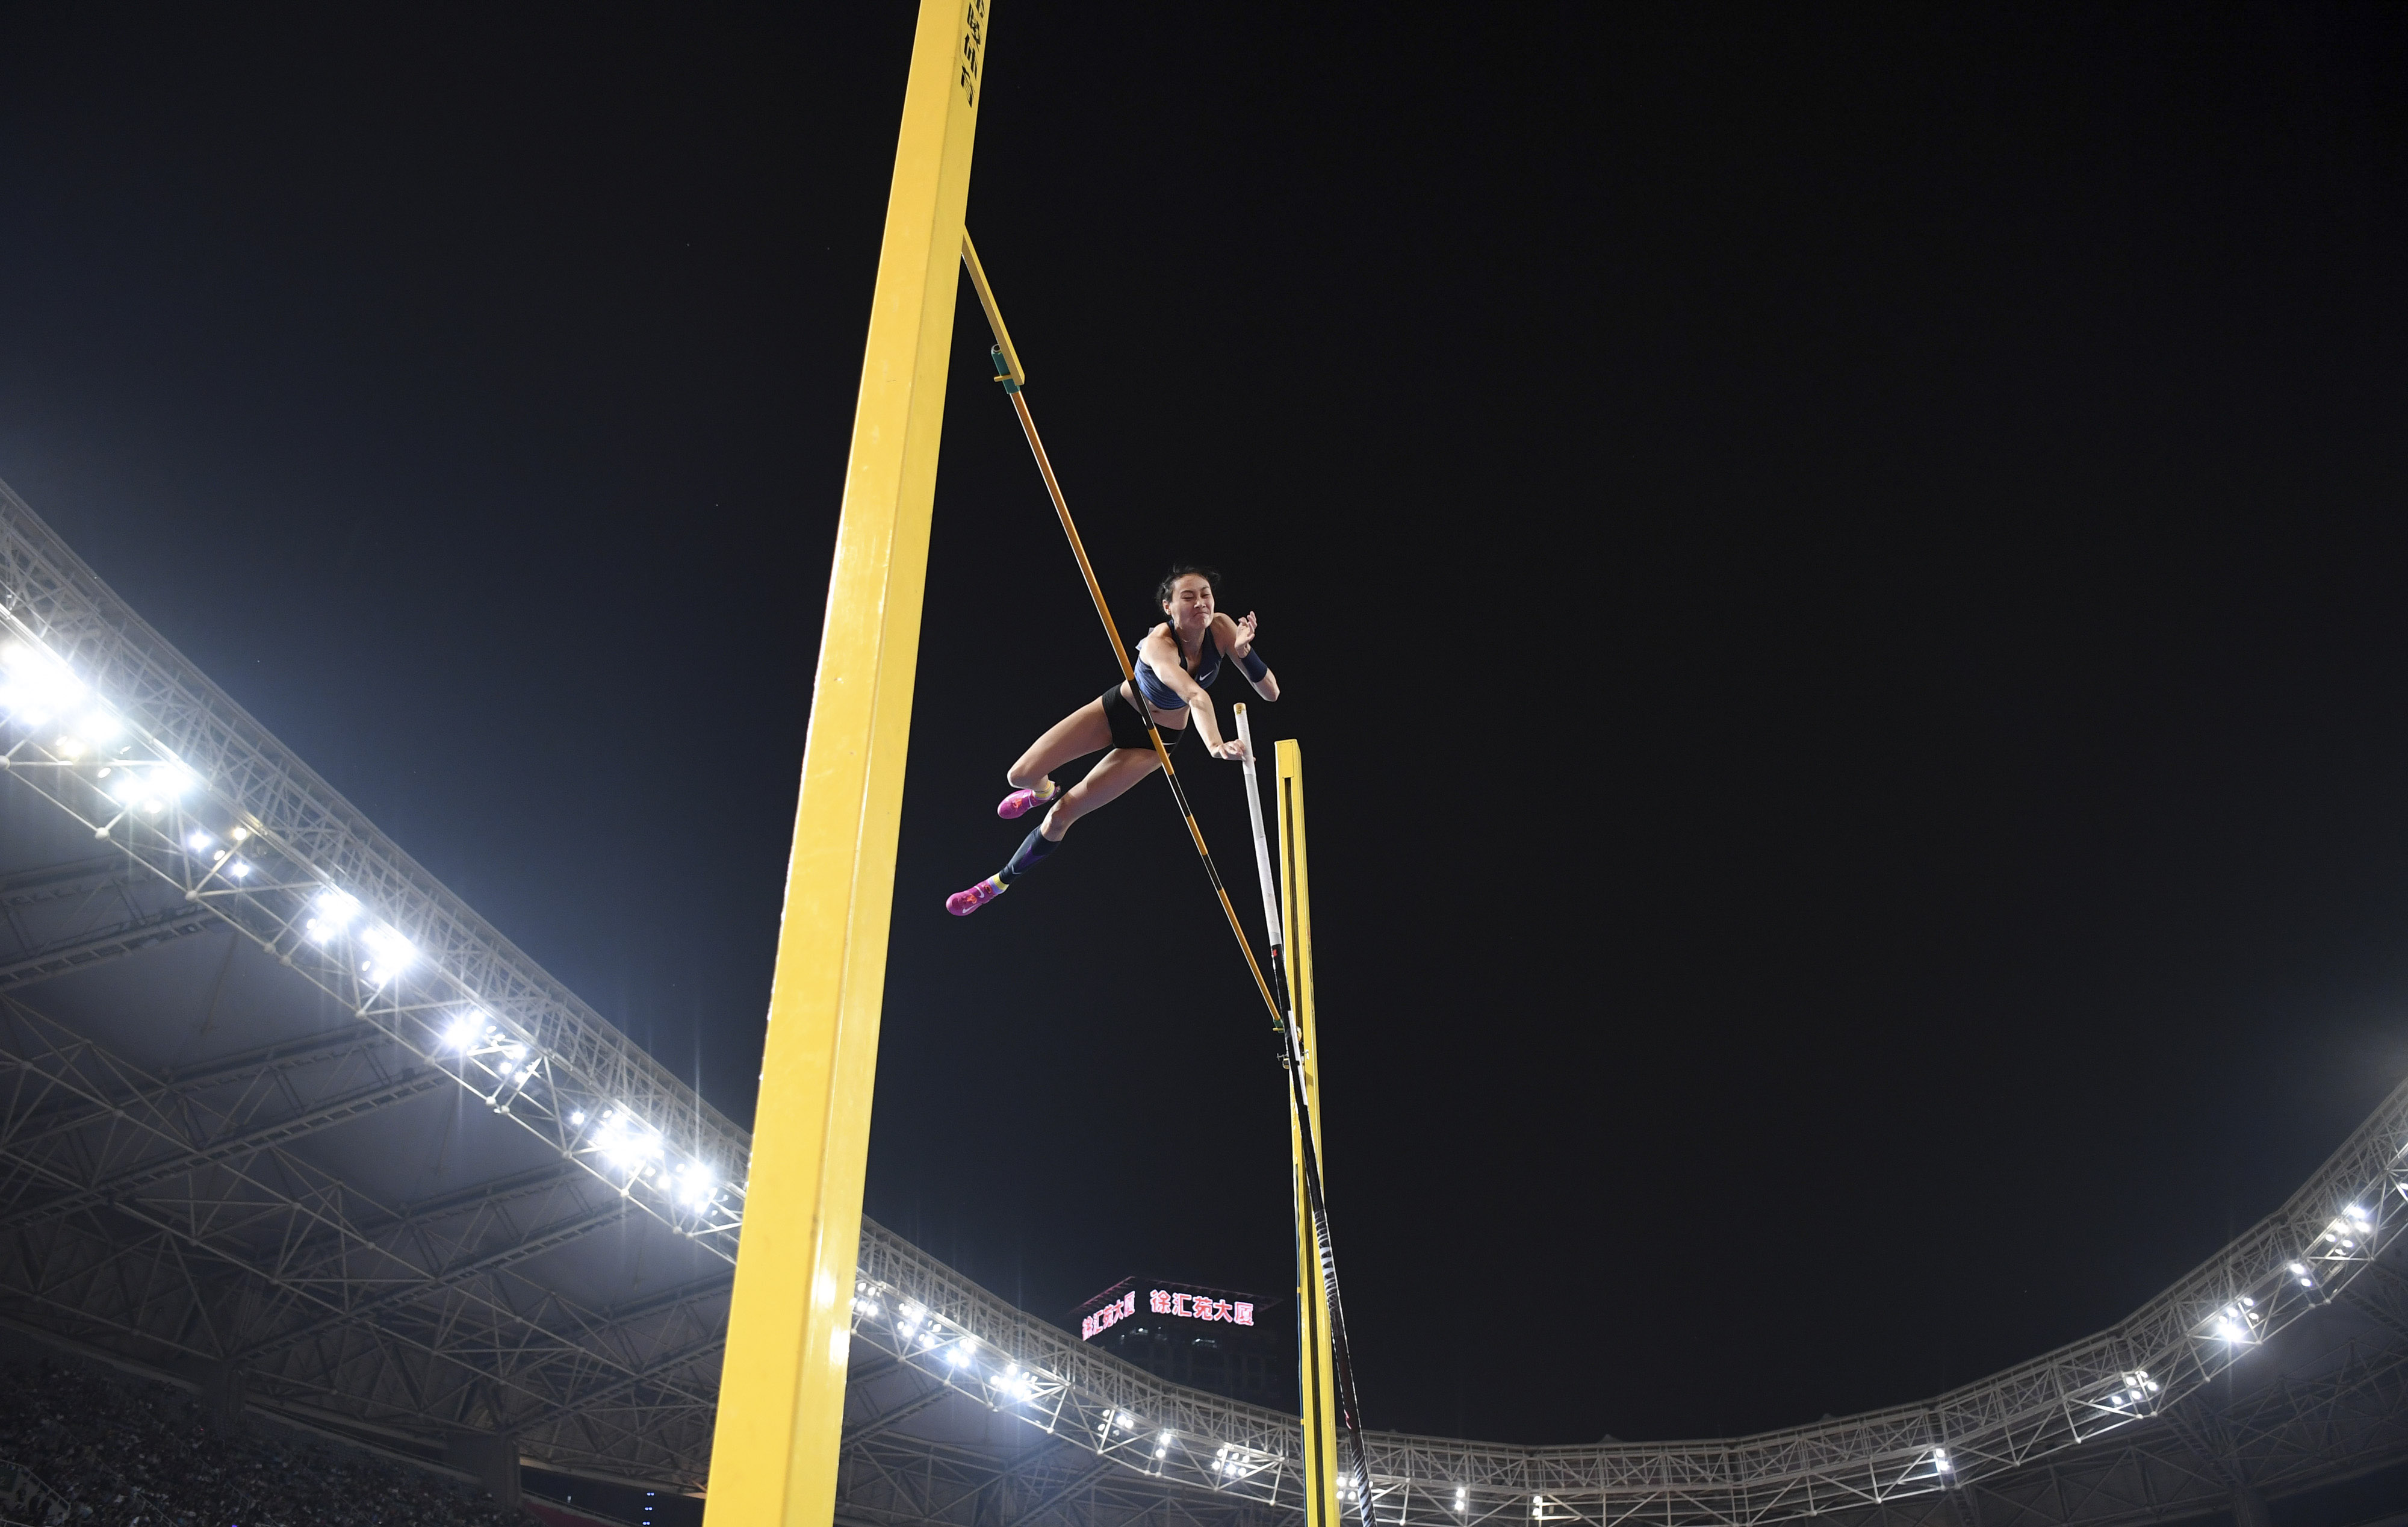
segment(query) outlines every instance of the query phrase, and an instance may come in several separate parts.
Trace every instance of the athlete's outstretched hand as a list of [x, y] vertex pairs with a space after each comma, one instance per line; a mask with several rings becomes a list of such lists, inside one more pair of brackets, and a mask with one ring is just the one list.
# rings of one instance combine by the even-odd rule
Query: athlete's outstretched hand
[[1242, 762], [1246, 756], [1244, 743], [1241, 740], [1231, 739], [1221, 742], [1211, 750], [1214, 756], [1226, 761]]
[[1235, 622], [1237, 641], [1234, 655], [1240, 655], [1249, 651], [1256, 631], [1257, 624], [1254, 612], [1250, 612]]

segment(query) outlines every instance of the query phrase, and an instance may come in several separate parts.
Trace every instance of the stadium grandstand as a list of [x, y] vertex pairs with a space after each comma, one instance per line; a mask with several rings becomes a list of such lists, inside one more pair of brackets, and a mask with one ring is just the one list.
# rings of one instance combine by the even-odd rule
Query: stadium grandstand
[[[238, 1509], [240, 1477], [323, 1444], [322, 1472], [390, 1504], [382, 1521], [523, 1520], [523, 1481], [587, 1482], [623, 1501], [702, 1496], [745, 1184], [748, 1137], [443, 887], [115, 597], [21, 499], [0, 485], [0, 1318], [12, 1343], [63, 1365], [14, 1383], [0, 1517], [131, 1522], [129, 1460], [150, 1457], [150, 1520]], [[1944, 1395], [1780, 1432], [1706, 1441], [1537, 1447], [1373, 1433], [1369, 1517], [1380, 1524], [1612, 1523], [1731, 1527], [1804, 1520], [1981, 1527], [2272, 1519], [2282, 1502], [2358, 1480], [2408, 1482], [2408, 1275], [2391, 1253], [2408, 1195], [2408, 1088], [2395, 1092], [2288, 1202], [2114, 1328]], [[848, 1523], [1275, 1524], [1298, 1520], [1295, 1417], [1160, 1378], [996, 1296], [881, 1226], [864, 1224], [838, 1520]], [[372, 1520], [323, 1505], [283, 1507], [294, 1521]], [[198, 1432], [223, 1439], [200, 1482]]]

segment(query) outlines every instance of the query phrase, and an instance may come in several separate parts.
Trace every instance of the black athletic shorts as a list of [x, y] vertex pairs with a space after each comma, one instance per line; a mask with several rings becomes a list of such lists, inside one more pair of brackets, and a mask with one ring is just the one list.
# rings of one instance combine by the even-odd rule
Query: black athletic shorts
[[[1113, 748], [1153, 751], [1144, 717], [1124, 694], [1125, 682], [1112, 684], [1100, 696]], [[1166, 750], [1175, 750], [1186, 730], [1165, 726], [1160, 728]]]

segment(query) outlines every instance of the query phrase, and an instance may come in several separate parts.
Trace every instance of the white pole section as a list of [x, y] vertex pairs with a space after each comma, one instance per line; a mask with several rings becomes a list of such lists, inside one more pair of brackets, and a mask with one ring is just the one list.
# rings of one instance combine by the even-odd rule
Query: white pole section
[[1234, 707], [1240, 739], [1245, 755], [1242, 762], [1256, 862], [1266, 920], [1268, 945], [1275, 953], [1283, 946], [1277, 892], [1273, 879], [1260, 801], [1254, 750], [1245, 703], [1240, 702]]

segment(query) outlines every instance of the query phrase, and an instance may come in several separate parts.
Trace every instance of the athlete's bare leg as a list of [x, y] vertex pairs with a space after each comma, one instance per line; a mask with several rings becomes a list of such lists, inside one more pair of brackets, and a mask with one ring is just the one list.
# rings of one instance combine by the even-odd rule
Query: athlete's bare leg
[[1008, 780], [1016, 789], [1040, 789], [1053, 770], [1073, 759], [1111, 746], [1111, 728], [1100, 699], [1083, 704], [1043, 733], [1009, 771]]
[[1118, 797], [1160, 767], [1160, 757], [1151, 747], [1144, 749], [1113, 749], [1096, 764], [1080, 783], [1072, 786], [1050, 810], [1039, 830], [1048, 841], [1059, 842], [1077, 820]]

